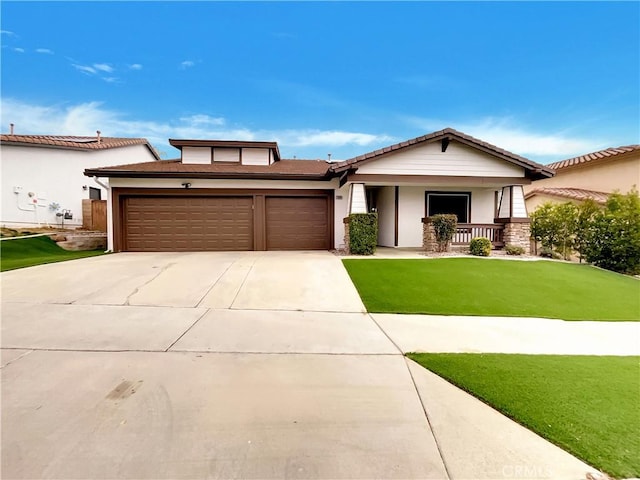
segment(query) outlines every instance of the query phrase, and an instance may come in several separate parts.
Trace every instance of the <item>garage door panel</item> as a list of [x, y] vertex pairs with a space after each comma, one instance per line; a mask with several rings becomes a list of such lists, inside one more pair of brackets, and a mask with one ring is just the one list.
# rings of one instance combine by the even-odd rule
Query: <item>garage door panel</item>
[[124, 199], [123, 213], [124, 217], [125, 250], [136, 251], [199, 251], [222, 250], [253, 250], [253, 197], [130, 197]]
[[329, 248], [328, 224], [329, 220], [328, 209], [328, 200], [327, 196], [305, 197], [274, 197], [266, 197], [266, 218], [267, 250], [325, 250]]

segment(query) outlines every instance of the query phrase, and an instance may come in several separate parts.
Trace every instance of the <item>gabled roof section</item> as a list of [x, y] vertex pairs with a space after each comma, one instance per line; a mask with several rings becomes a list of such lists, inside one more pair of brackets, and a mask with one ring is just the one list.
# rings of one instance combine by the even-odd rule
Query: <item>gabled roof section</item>
[[299, 160], [283, 160], [267, 165], [214, 164], [184, 164], [178, 159], [155, 162], [148, 162], [91, 169], [86, 169], [84, 173], [86, 176], [109, 177], [158, 178], [175, 178], [244, 179], [277, 179], [300, 180], [330, 180], [332, 176], [327, 161]]
[[384, 155], [424, 143], [430, 143], [445, 140], [454, 140], [526, 169], [528, 178], [539, 179], [552, 177], [555, 173], [552, 169], [478, 139], [451, 128], [445, 128], [444, 130], [438, 131], [408, 140], [377, 150], [340, 162], [332, 164], [332, 171], [339, 172], [356, 169], [361, 164]]
[[126, 147], [136, 145], [145, 145], [156, 159], [160, 161], [160, 157], [146, 138], [136, 138], [84, 136], [39, 135], [22, 135], [0, 134], [0, 142], [7, 145], [26, 146], [47, 147], [86, 151], [103, 150]]
[[544, 195], [580, 201], [584, 201], [588, 199], [592, 199], [599, 204], [605, 204], [609, 196], [608, 193], [583, 189], [573, 188], [540, 187], [530, 191], [525, 196], [525, 200], [536, 195]]
[[628, 153], [640, 151], [640, 145], [632, 145], [609, 148], [595, 152], [549, 164], [547, 167], [556, 170], [560, 170], [580, 165], [596, 163], [607, 159], [611, 159]]
[[245, 141], [223, 140], [205, 140], [183, 139], [169, 139], [169, 143], [173, 146], [181, 150], [182, 150], [182, 147], [198, 147], [241, 148], [260, 148], [272, 150], [274, 155], [274, 161], [280, 161], [281, 158], [277, 142]]

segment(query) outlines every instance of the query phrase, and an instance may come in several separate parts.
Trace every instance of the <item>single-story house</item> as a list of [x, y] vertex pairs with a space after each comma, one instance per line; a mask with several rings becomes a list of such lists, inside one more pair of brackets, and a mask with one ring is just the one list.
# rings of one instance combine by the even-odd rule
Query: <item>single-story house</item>
[[16, 135], [12, 133], [0, 135], [1, 177], [1, 201], [0, 224], [8, 227], [47, 225], [56, 226], [64, 222], [65, 227], [80, 227], [83, 223], [83, 199], [106, 199], [107, 189], [83, 175], [85, 168], [100, 167], [143, 161], [157, 162], [160, 158], [147, 140], [142, 138], [122, 138], [94, 136]]
[[640, 188], [640, 145], [630, 145], [613, 148], [609, 148], [549, 164], [547, 167], [555, 171], [556, 175], [551, 178], [540, 179], [525, 187], [525, 194], [526, 204], [529, 212], [533, 211], [540, 205], [546, 202], [566, 202], [581, 203], [589, 198], [600, 204], [606, 203], [609, 194], [615, 191], [626, 193], [635, 188]]
[[522, 187], [534, 180], [551, 177], [554, 171], [527, 159], [452, 129], [448, 128], [343, 161], [281, 159], [277, 143], [212, 140], [170, 140], [170, 144], [182, 151], [180, 159], [87, 169], [84, 174], [109, 184], [109, 248], [114, 251], [284, 250], [329, 249], [344, 248], [348, 225], [344, 220], [350, 213], [377, 212], [379, 220], [379, 246], [432, 248], [429, 216], [440, 213], [455, 213], [459, 223], [454, 245], [467, 244], [473, 236], [488, 236], [498, 248], [507, 242], [529, 247], [528, 219]]

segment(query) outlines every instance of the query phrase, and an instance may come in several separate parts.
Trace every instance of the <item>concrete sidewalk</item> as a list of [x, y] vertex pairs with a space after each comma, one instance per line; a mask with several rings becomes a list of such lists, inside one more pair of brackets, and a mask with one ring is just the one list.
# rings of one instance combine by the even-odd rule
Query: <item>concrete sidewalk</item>
[[[364, 313], [364, 308], [338, 257], [326, 252], [203, 253], [199, 254], [117, 254], [2, 273], [2, 478], [310, 478], [314, 479], [425, 478], [583, 478], [591, 468], [405, 358], [394, 342], [406, 347], [412, 327]], [[417, 342], [429, 338], [425, 331], [416, 335]]]
[[412, 352], [493, 353], [552, 354], [579, 355], [640, 355], [640, 322], [615, 322], [571, 321], [537, 318], [459, 316], [420, 315], [371, 314], [372, 317], [403, 353]]

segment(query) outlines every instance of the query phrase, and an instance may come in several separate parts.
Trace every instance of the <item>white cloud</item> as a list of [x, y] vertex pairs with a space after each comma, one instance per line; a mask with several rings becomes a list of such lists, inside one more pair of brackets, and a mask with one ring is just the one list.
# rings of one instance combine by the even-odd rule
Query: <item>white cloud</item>
[[428, 132], [450, 127], [504, 149], [523, 156], [539, 157], [540, 161], [567, 158], [577, 155], [598, 150], [606, 146], [606, 142], [596, 138], [575, 136], [563, 131], [558, 131], [551, 133], [530, 129], [520, 125], [511, 117], [501, 118], [487, 117], [474, 122], [463, 121], [456, 122], [414, 117], [404, 117], [408, 122], [421, 128]]
[[0, 34], [9, 36], [10, 37], [15, 37], [17, 36], [14, 32], [6, 30], [0, 30]]
[[55, 53], [51, 50], [46, 48], [38, 48], [35, 50], [37, 53], [53, 55]]
[[119, 79], [116, 77], [102, 77], [103, 80], [108, 83], [119, 83]]
[[201, 114], [197, 114], [186, 117], [181, 117], [179, 120], [182, 122], [194, 125], [201, 126], [209, 125], [210, 126], [220, 126], [225, 124], [225, 119], [221, 117], [212, 117], [208, 115]]
[[182, 69], [186, 69], [195, 66], [195, 62], [190, 60], [186, 60], [180, 63], [181, 70]]
[[20, 53], [24, 53], [25, 51], [25, 49], [24, 48], [16, 47], [12, 49], [15, 50], [13, 51]]
[[75, 104], [36, 105], [9, 98], [2, 101], [0, 124], [15, 123], [19, 133], [28, 134], [94, 135], [96, 130], [100, 130], [104, 136], [144, 137], [162, 150], [169, 150], [167, 138], [226, 139], [251, 141], [255, 140], [278, 141], [281, 147], [325, 147], [329, 148], [353, 145], [360, 147], [372, 145], [376, 146], [383, 142], [392, 142], [392, 138], [385, 135], [375, 135], [366, 133], [316, 130], [253, 130], [239, 126], [228, 126], [225, 118], [199, 114], [180, 117], [177, 122], [165, 121], [155, 121], [132, 119], [120, 112], [108, 109], [100, 102], [90, 102]]
[[290, 130], [278, 134], [279, 142], [289, 146], [299, 147], [314, 146], [334, 146], [338, 147], [346, 145], [353, 145], [364, 146], [393, 141], [392, 137], [384, 135], [377, 135], [353, 132], [335, 131], [309, 130]]
[[72, 66], [81, 72], [88, 75], [92, 75], [97, 73], [96, 69], [92, 67], [76, 64], [72, 64]]
[[102, 63], [94, 63], [93, 66], [94, 69], [100, 71], [108, 73], [112, 73], [114, 70], [114, 68], [108, 64]]
[[143, 66], [140, 64], [135, 63], [137, 64], [132, 64], [128, 65], [128, 68], [131, 70], [142, 70]]

